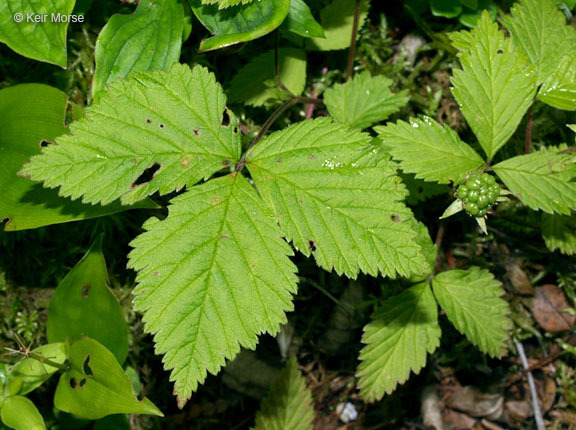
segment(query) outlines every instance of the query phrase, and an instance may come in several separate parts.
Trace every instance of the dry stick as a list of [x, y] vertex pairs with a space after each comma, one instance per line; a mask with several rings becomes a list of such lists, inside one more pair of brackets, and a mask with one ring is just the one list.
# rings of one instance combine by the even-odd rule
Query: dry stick
[[532, 128], [532, 124], [533, 110], [534, 104], [532, 104], [529, 110], [528, 114], [526, 130], [526, 134], [525, 153], [529, 154], [531, 150]]
[[346, 82], [351, 78], [353, 71], [353, 65], [355, 53], [356, 45], [356, 41], [358, 30], [360, 10], [361, 0], [356, 0], [356, 4], [354, 13], [354, 17], [352, 33], [349, 52], [348, 60], [346, 78]]
[[[536, 423], [538, 430], [546, 430], [542, 414], [538, 400], [538, 397], [532, 373], [529, 370], [527, 373], [527, 378], [530, 390], [533, 406]], [[521, 359], [524, 370], [528, 370], [529, 368], [526, 355], [525, 354], [523, 346], [519, 341], [515, 339], [514, 342], [517, 349], [519, 355]]]

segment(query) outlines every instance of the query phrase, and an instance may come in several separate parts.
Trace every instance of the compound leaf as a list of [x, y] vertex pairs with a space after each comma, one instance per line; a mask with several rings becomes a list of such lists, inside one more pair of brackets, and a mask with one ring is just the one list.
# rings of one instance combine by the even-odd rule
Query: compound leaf
[[559, 215], [555, 214], [551, 215], [543, 213], [542, 216], [542, 235], [548, 249], [552, 251], [558, 250], [565, 255], [572, 255], [576, 254], [576, 217], [573, 215]]
[[140, 73], [128, 79], [111, 84], [108, 91], [86, 113], [85, 118], [70, 125], [71, 134], [56, 139], [56, 144], [44, 148], [41, 155], [32, 157], [31, 162], [24, 166], [21, 173], [43, 183], [48, 187], [60, 187], [60, 194], [74, 198], [82, 197], [85, 202], [105, 204], [119, 198], [124, 203], [135, 202], [157, 191], [166, 194], [195, 183], [232, 163], [240, 156], [240, 141], [235, 118], [229, 113], [231, 124], [226, 124], [223, 119], [226, 99], [213, 74], [198, 65], [192, 69], [185, 65], [175, 64], [169, 73], [161, 71]]
[[558, 9], [556, 0], [521, 0], [511, 8], [511, 15], [504, 18], [504, 25], [509, 29], [515, 44], [525, 52], [536, 71], [536, 83], [540, 84], [555, 71], [562, 58], [569, 53], [573, 52], [576, 44], [576, 29], [566, 24], [566, 16]]
[[49, 342], [70, 342], [88, 336], [97, 341], [114, 354], [121, 365], [125, 361], [128, 351], [128, 329], [121, 306], [108, 287], [108, 276], [106, 264], [102, 251], [102, 236], [99, 236], [84, 256], [59, 284], [49, 304], [47, 327], [47, 337]]
[[360, 379], [358, 384], [363, 398], [370, 402], [381, 399], [385, 393], [392, 393], [397, 385], [403, 383], [408, 379], [410, 372], [418, 373], [425, 366], [427, 353], [431, 353], [438, 347], [441, 331], [438, 322], [437, 306], [428, 283], [420, 283], [385, 301], [371, 316], [371, 322], [365, 327], [362, 342], [366, 345], [360, 353], [361, 363], [357, 372]]
[[182, 42], [182, 36], [184, 29], [184, 10], [179, 0], [142, 0], [136, 10], [132, 15], [117, 14], [112, 16], [99, 34], [95, 50], [96, 69], [94, 75], [92, 90], [92, 95], [95, 101], [107, 84], [139, 71], [169, 70], [171, 65], [179, 60]]
[[199, 20], [214, 36], [201, 42], [200, 52], [213, 50], [239, 43], [249, 41], [263, 36], [271, 32], [282, 24], [288, 14], [290, 6], [290, 0], [259, 0], [246, 4], [238, 5], [222, 10], [216, 5], [203, 5], [200, 0], [190, 0], [190, 4], [194, 13]]
[[[254, 106], [263, 106], [270, 100], [283, 98], [287, 97], [278, 87], [277, 82], [275, 88], [266, 84], [275, 80], [275, 51], [270, 51], [255, 57], [234, 76], [230, 84], [229, 98], [230, 102], [241, 102]], [[306, 82], [306, 55], [304, 51], [296, 48], [279, 48], [278, 53], [280, 79], [285, 87], [294, 95], [299, 95], [303, 92]]]
[[576, 182], [573, 181], [576, 176], [576, 155], [572, 152], [559, 151], [555, 149], [545, 149], [528, 154], [510, 158], [493, 166], [494, 170], [512, 193], [518, 197], [524, 204], [535, 210], [540, 209], [548, 213], [570, 214], [571, 209], [576, 209]]
[[[308, 50], [325, 51], [345, 49], [349, 47], [351, 42], [352, 36], [356, 1], [346, 0], [334, 0], [320, 11], [321, 25], [324, 31], [324, 37], [313, 38], [307, 40], [306, 46]], [[366, 19], [368, 12], [370, 0], [361, 0], [358, 28], [362, 27]]]
[[262, 197], [272, 209], [287, 239], [292, 241], [294, 247], [309, 257], [312, 253], [320, 267], [356, 278], [360, 271], [376, 276], [380, 271], [383, 275], [394, 277], [398, 274], [404, 276], [425, 271], [426, 263], [415, 240], [415, 233], [409, 224], [413, 215], [403, 202], [407, 192], [396, 172], [396, 165], [375, 146], [371, 145], [371, 136], [352, 130], [327, 118], [304, 121], [272, 134], [247, 153], [247, 166]]
[[287, 16], [281, 28], [292, 32], [303, 37], [309, 38], [316, 37], [320, 38], [324, 37], [324, 31], [321, 25], [316, 20], [312, 14], [307, 4], [302, 0], [290, 0], [290, 8]]
[[282, 240], [280, 230], [254, 189], [243, 176], [235, 174], [212, 180], [202, 185], [196, 186], [172, 200], [169, 216], [163, 221], [154, 218], [147, 221], [143, 227], [148, 231], [133, 240], [129, 266], [139, 271], [135, 293], [135, 309], [144, 313], [145, 330], [154, 334], [157, 354], [165, 354], [164, 366], [171, 371], [179, 404], [183, 405], [209, 372], [214, 374], [240, 351], [240, 347], [254, 348], [260, 333], [275, 334], [286, 320], [285, 312], [292, 310], [291, 296], [296, 290], [296, 268], [288, 257], [292, 252], [287, 243]]
[[576, 110], [576, 52], [566, 56], [543, 83], [538, 94], [538, 98], [545, 103], [556, 108], [566, 110], [572, 111]]
[[417, 178], [444, 184], [451, 182], [458, 183], [465, 178], [466, 174], [479, 168], [485, 163], [478, 153], [460, 139], [457, 133], [447, 125], [442, 126], [437, 122], [427, 117], [420, 119], [411, 119], [410, 122], [401, 121], [374, 128], [383, 142], [384, 147], [389, 150], [395, 160], [399, 161], [404, 172], [415, 173]]
[[25, 397], [21, 396], [13, 396], [7, 398], [4, 402], [1, 411], [1, 418], [3, 423], [7, 426], [16, 430], [45, 430], [46, 427], [42, 416], [32, 401]]
[[134, 395], [130, 379], [124, 372], [114, 355], [98, 342], [90, 338], [85, 338], [67, 346], [67, 356], [70, 369], [61, 375], [54, 397], [54, 406], [60, 410], [74, 414], [86, 419], [96, 420], [108, 415], [124, 413], [137, 414], [145, 414], [163, 416], [162, 412], [147, 398], [140, 400]]
[[467, 338], [484, 352], [496, 357], [502, 356], [506, 350], [506, 342], [511, 324], [508, 318], [509, 308], [507, 302], [501, 297], [504, 293], [500, 283], [496, 281], [490, 272], [476, 267], [472, 267], [467, 270], [451, 270], [437, 274], [432, 283], [435, 296], [448, 318], [461, 333], [465, 334]]
[[468, 49], [460, 52], [461, 69], [454, 70], [453, 85], [453, 93], [459, 104], [462, 112], [478, 139], [488, 158], [492, 158], [497, 151], [505, 144], [515, 131], [523, 116], [532, 103], [536, 90], [534, 74], [527, 70], [523, 57], [515, 50], [510, 38], [506, 39], [496, 23], [491, 22], [488, 12], [485, 11], [476, 28], [470, 32], [476, 41]]
[[[0, 41], [6, 44], [16, 52], [24, 56], [37, 60], [54, 64], [66, 69], [67, 63], [66, 37], [69, 22], [58, 22], [57, 16], [70, 15], [73, 11], [76, 0], [1, 0], [0, 5]], [[42, 18], [42, 22], [34, 22], [35, 18]]]
[[54, 88], [39, 84], [22, 84], [0, 90], [0, 117], [2, 121], [2, 131], [0, 137], [0, 187], [2, 194], [0, 201], [0, 221], [7, 219], [6, 231], [30, 229], [55, 224], [103, 216], [135, 208], [153, 208], [157, 206], [148, 199], [131, 207], [121, 206], [118, 202], [107, 206], [95, 205], [84, 205], [77, 201], [59, 197], [57, 192], [43, 187], [17, 175], [22, 166], [33, 155], [39, 154], [43, 144], [54, 141], [56, 137], [68, 133], [68, 129], [65, 125], [67, 98], [65, 94]]
[[254, 430], [313, 430], [312, 422], [314, 418], [314, 410], [312, 406], [312, 399], [310, 391], [306, 389], [305, 381], [298, 369], [298, 364], [295, 358], [291, 358], [282, 372], [278, 379], [271, 387], [268, 394], [262, 401], [260, 409], [256, 416], [256, 424]]
[[336, 120], [355, 128], [363, 129], [383, 120], [403, 106], [408, 102], [407, 90], [394, 95], [389, 88], [393, 81], [383, 76], [372, 77], [367, 72], [357, 75], [351, 80], [344, 84], [338, 84], [326, 90], [324, 94], [324, 101], [329, 112]]

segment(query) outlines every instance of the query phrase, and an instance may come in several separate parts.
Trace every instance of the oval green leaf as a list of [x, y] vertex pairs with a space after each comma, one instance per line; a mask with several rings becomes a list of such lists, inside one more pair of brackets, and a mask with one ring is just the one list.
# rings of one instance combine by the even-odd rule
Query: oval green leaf
[[41, 153], [42, 143], [52, 142], [58, 136], [69, 133], [65, 123], [67, 96], [62, 92], [49, 86], [38, 84], [23, 84], [0, 90], [0, 117], [2, 121], [2, 131], [0, 139], [0, 187], [2, 194], [0, 201], [0, 221], [8, 219], [5, 230], [10, 231], [36, 228], [48, 225], [104, 216], [133, 208], [152, 208], [157, 207], [150, 199], [130, 207], [117, 203], [106, 206], [96, 205], [86, 205], [59, 196], [56, 190], [45, 189], [39, 184], [18, 176], [17, 173], [30, 156]]
[[101, 250], [103, 236], [99, 236], [82, 259], [67, 275], [57, 288], [50, 302], [48, 314], [47, 335], [49, 342], [61, 342], [78, 340], [85, 336], [89, 336], [99, 342], [115, 355], [119, 363], [123, 363], [127, 355], [128, 349], [128, 328], [120, 305], [108, 287], [108, 277], [105, 259]]
[[46, 428], [43, 418], [34, 404], [34, 403], [25, 397], [19, 396], [14, 396], [6, 399], [1, 410], [1, 418], [3, 423], [7, 426], [16, 430], [45, 430]]
[[184, 11], [181, 2], [176, 0], [142, 0], [133, 15], [117, 14], [111, 17], [98, 36], [95, 52], [96, 70], [94, 76], [92, 91], [93, 98], [96, 100], [107, 84], [115, 81], [137, 71], [169, 70], [171, 65], [178, 60], [180, 56], [184, 26]]
[[0, 5], [0, 41], [6, 44], [13, 50], [21, 55], [41, 61], [51, 63], [66, 68], [67, 64], [66, 37], [69, 22], [60, 22], [63, 15], [70, 15], [73, 11], [76, 0], [1, 0]]
[[113, 354], [95, 340], [89, 338], [85, 338], [74, 343], [67, 348], [67, 355], [70, 366], [70, 370], [62, 375], [58, 384], [54, 399], [54, 405], [60, 410], [71, 413], [83, 418], [95, 420], [109, 415], [123, 413], [143, 414], [163, 416], [162, 412], [150, 401], [146, 398], [139, 400], [134, 396], [130, 380], [125, 374]]
[[290, 7], [288, 15], [281, 28], [289, 31], [303, 37], [309, 38], [316, 37], [320, 38], [324, 37], [324, 31], [321, 25], [316, 20], [312, 14], [307, 4], [302, 0], [291, 0]]
[[233, 6], [220, 11], [217, 5], [203, 5], [200, 0], [191, 0], [190, 2], [193, 12], [200, 21], [214, 36], [202, 42], [199, 49], [201, 52], [214, 50], [235, 44], [252, 40], [264, 36], [280, 26], [288, 14], [290, 6], [290, 0], [260, 0], [244, 5]]

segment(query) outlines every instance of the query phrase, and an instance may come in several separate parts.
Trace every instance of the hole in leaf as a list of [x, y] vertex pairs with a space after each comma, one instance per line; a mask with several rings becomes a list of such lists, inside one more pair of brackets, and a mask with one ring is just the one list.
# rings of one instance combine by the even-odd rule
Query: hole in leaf
[[83, 362], [82, 369], [84, 375], [88, 376], [92, 376], [93, 374], [93, 372], [89, 364], [90, 359], [90, 355], [88, 354], [84, 360]]
[[42, 140], [42, 142], [40, 144], [41, 147], [46, 147], [50, 145], [51, 143], [51, 142], [44, 140]]
[[401, 219], [399, 215], [395, 214], [391, 214], [390, 218], [392, 222], [398, 223], [401, 222]]
[[310, 252], [315, 252], [317, 249], [316, 245], [314, 240], [309, 240], [308, 243], [309, 249], [312, 251]]
[[154, 164], [145, 170], [136, 180], [132, 185], [132, 187], [139, 185], [145, 184], [151, 181], [154, 177], [156, 173], [160, 170], [161, 166], [159, 163], [154, 163]]
[[87, 381], [87, 380], [88, 379], [85, 378], [81, 379], [78, 386], [80, 387], [78, 388], [83, 388], [85, 385]]
[[77, 385], [77, 382], [75, 378], [70, 378], [69, 383], [69, 384], [72, 389], [76, 389]]
[[200, 134], [200, 129], [194, 129], [193, 132], [195, 136], [199, 136]]
[[91, 286], [89, 286], [91, 285], [87, 283], [82, 285], [81, 296], [83, 298], [87, 298], [89, 294]]
[[146, 123], [149, 124], [153, 123], [152, 122], [152, 121], [149, 117], [147, 120], [146, 118]]
[[497, 54], [503, 54], [503, 50], [502, 49], [498, 49], [497, 52]]
[[230, 123], [231, 120], [227, 109], [224, 109], [222, 116], [221, 124], [222, 126], [227, 127], [231, 124]]
[[233, 133], [235, 134], [238, 134], [239, 130], [238, 127], [236, 127], [233, 129]]
[[163, 128], [166, 126], [162, 123], [161, 122], [159, 126], [161, 127], [159, 128]]

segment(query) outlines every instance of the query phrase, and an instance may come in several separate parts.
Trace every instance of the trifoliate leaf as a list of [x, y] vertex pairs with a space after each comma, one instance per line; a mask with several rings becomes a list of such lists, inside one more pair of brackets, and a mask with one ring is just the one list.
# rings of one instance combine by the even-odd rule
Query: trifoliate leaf
[[234, 116], [229, 111], [230, 125], [224, 122], [226, 99], [213, 74], [198, 65], [191, 70], [187, 65], [175, 64], [169, 73], [160, 71], [140, 73], [131, 78], [110, 85], [109, 89], [93, 107], [87, 109], [85, 118], [70, 125], [71, 135], [56, 139], [56, 144], [46, 147], [41, 155], [33, 157], [20, 173], [51, 187], [60, 187], [60, 194], [74, 198], [82, 197], [85, 202], [105, 204], [119, 198], [124, 204], [137, 201], [157, 191], [166, 194], [195, 183], [234, 162], [240, 155], [240, 140]]
[[153, 208], [157, 205], [148, 199], [138, 203], [132, 207], [122, 206], [118, 202], [107, 206], [95, 205], [84, 205], [79, 202], [59, 197], [57, 191], [47, 189], [38, 184], [17, 175], [22, 166], [33, 155], [39, 154], [43, 143], [53, 142], [56, 137], [68, 133], [65, 123], [67, 98], [64, 93], [54, 88], [41, 84], [20, 84], [0, 90], [0, 116], [2, 123], [2, 131], [0, 135], [0, 187], [2, 194], [0, 201], [0, 221], [9, 220], [5, 225], [5, 231], [30, 229], [58, 223], [62, 223], [108, 215], [133, 208]]
[[447, 184], [451, 182], [457, 183], [462, 181], [468, 173], [480, 168], [485, 161], [468, 145], [461, 141], [457, 133], [448, 126], [443, 126], [428, 117], [422, 119], [411, 119], [410, 122], [399, 121], [395, 124], [390, 123], [385, 126], [380, 126], [374, 128], [383, 142], [384, 147], [389, 150], [395, 160], [399, 161], [403, 171], [416, 174], [416, 178]]
[[499, 30], [497, 24], [491, 22], [488, 12], [484, 11], [476, 29], [470, 31], [475, 41], [468, 50], [460, 52], [462, 68], [454, 70], [453, 85], [453, 93], [459, 104], [464, 116], [477, 137], [488, 158], [492, 158], [497, 151], [505, 144], [515, 131], [523, 116], [532, 103], [536, 89], [533, 73], [527, 68], [522, 56], [515, 50], [510, 39], [506, 39], [503, 32]]
[[203, 40], [200, 45], [200, 52], [213, 50], [239, 43], [254, 40], [271, 32], [281, 25], [288, 13], [290, 6], [290, 0], [258, 0], [245, 4], [241, 4], [221, 10], [217, 5], [203, 5], [201, 0], [189, 0], [192, 10], [200, 22], [212, 33], [213, 37]]
[[556, 108], [571, 111], [576, 110], [576, 52], [566, 56], [556, 68], [543, 83], [538, 94], [538, 98], [545, 103]]
[[540, 209], [548, 213], [557, 213], [569, 216], [571, 210], [576, 209], [576, 184], [573, 180], [576, 176], [576, 156], [574, 152], [566, 152], [553, 149], [545, 149], [528, 154], [510, 158], [493, 166], [494, 170], [511, 192], [515, 195], [526, 205], [535, 210]]
[[511, 16], [504, 17], [503, 22], [510, 32], [516, 45], [526, 53], [530, 61], [535, 67], [537, 79], [535, 83], [540, 84], [555, 71], [558, 65], [565, 55], [574, 51], [576, 44], [576, 29], [567, 25], [565, 15], [558, 9], [556, 0], [520, 0], [511, 9]]
[[459, 331], [466, 335], [469, 340], [483, 351], [494, 357], [502, 356], [506, 349], [506, 342], [511, 324], [508, 318], [509, 308], [507, 302], [502, 298], [503, 290], [500, 284], [489, 271], [474, 266], [467, 270], [452, 270], [440, 273], [433, 280], [434, 295], [450, 320]]
[[106, 262], [102, 253], [102, 235], [100, 235], [77, 265], [72, 269], [60, 283], [50, 301], [46, 333], [49, 342], [70, 342], [87, 336], [97, 341], [114, 354], [120, 364], [126, 359], [129, 344], [128, 329], [120, 304], [109, 289], [108, 276]]
[[290, 7], [288, 15], [282, 25], [281, 29], [285, 29], [302, 37], [311, 38], [313, 37], [320, 38], [324, 37], [324, 31], [321, 26], [316, 20], [304, 0], [290, 0]]
[[1, 418], [3, 423], [10, 428], [17, 430], [45, 430], [46, 428], [45, 423], [42, 416], [32, 401], [25, 397], [21, 396], [12, 396], [5, 400], [1, 409]]
[[134, 249], [130, 255], [130, 267], [138, 270], [135, 309], [144, 313], [145, 329], [154, 335], [157, 354], [164, 354], [165, 368], [172, 371], [171, 376], [180, 405], [184, 404], [198, 385], [204, 381], [208, 372], [216, 374], [228, 359], [232, 359], [240, 351], [240, 347], [254, 348], [260, 333], [275, 334], [286, 320], [285, 312], [292, 310], [291, 296], [296, 290], [296, 268], [288, 257], [293, 252], [281, 237], [281, 231], [252, 186], [240, 175], [235, 174], [212, 180], [202, 185], [196, 186], [172, 200], [169, 216], [163, 221], [153, 218], [144, 223], [145, 232], [132, 242]]
[[182, 36], [184, 28], [184, 11], [180, 1], [172, 0], [142, 0], [132, 15], [115, 14], [111, 17], [99, 34], [95, 50], [95, 57], [96, 69], [94, 75], [92, 90], [92, 96], [96, 101], [107, 84], [118, 80], [138, 71], [170, 70], [171, 65], [179, 60], [182, 42]]
[[95, 340], [87, 337], [66, 347], [69, 370], [61, 375], [54, 397], [54, 405], [57, 409], [74, 414], [82, 418], [95, 420], [111, 414], [143, 414], [163, 416], [162, 412], [147, 398], [138, 399], [133, 391], [130, 379], [125, 373], [113, 354]]
[[410, 372], [418, 373], [425, 366], [427, 353], [431, 353], [438, 347], [441, 331], [438, 322], [437, 306], [428, 283], [420, 283], [385, 301], [374, 313], [371, 318], [371, 322], [365, 327], [362, 342], [366, 345], [360, 353], [361, 363], [357, 372], [360, 379], [358, 384], [363, 398], [369, 401], [380, 400], [384, 394], [393, 392], [398, 384], [402, 384], [408, 379]]
[[[356, 1], [346, 0], [334, 0], [328, 5], [320, 11], [321, 25], [324, 30], [324, 38], [315, 38], [307, 40], [306, 46], [308, 50], [327, 51], [345, 49], [349, 47], [351, 42], [353, 29]], [[362, 28], [367, 16], [370, 2], [370, 0], [361, 0], [358, 29]]]
[[[255, 57], [232, 78], [230, 85], [229, 98], [230, 102], [242, 102], [248, 105], [261, 106], [274, 99], [291, 97], [276, 86], [272, 88], [265, 83], [275, 79], [275, 51], [270, 51]], [[280, 48], [278, 52], [279, 68], [279, 76], [282, 83], [293, 95], [300, 95], [304, 90], [306, 83], [306, 55], [304, 51], [296, 48]]]
[[254, 0], [202, 0], [202, 4], [217, 4], [219, 8], [219, 9], [223, 9], [227, 8], [231, 6], [235, 6], [241, 4], [247, 4], [252, 2]]
[[363, 129], [383, 120], [403, 106], [408, 102], [407, 90], [394, 95], [389, 88], [393, 81], [383, 76], [372, 77], [366, 72], [355, 76], [351, 81], [344, 84], [338, 84], [324, 92], [324, 101], [329, 112], [336, 120], [355, 128]]
[[277, 381], [271, 387], [269, 393], [262, 401], [260, 409], [256, 416], [255, 430], [313, 430], [312, 422], [314, 418], [314, 410], [312, 406], [312, 399], [310, 391], [306, 389], [305, 381], [298, 369], [298, 364], [295, 358], [291, 358], [288, 362]]
[[[72, 14], [76, 0], [1, 0], [0, 5], [0, 40], [16, 52], [24, 56], [45, 62], [55, 64], [63, 68], [67, 67], [67, 60], [66, 37], [69, 24], [68, 20], [60, 21], [56, 18]], [[41, 18], [42, 22], [34, 21]]]
[[371, 136], [357, 131], [353, 131], [327, 118], [319, 118], [298, 123], [269, 136], [248, 152], [247, 165], [261, 195], [272, 209], [287, 239], [306, 256], [313, 255], [320, 266], [354, 278], [361, 272], [376, 275], [380, 273], [392, 277], [424, 272], [426, 264], [414, 239], [415, 235], [409, 222], [413, 215], [403, 202], [406, 191], [396, 174], [396, 164], [388, 160], [379, 148], [371, 145]]
[[576, 254], [576, 216], [572, 215], [551, 215], [543, 213], [542, 216], [542, 235], [547, 247], [552, 251], [558, 250], [565, 255], [572, 255]]

